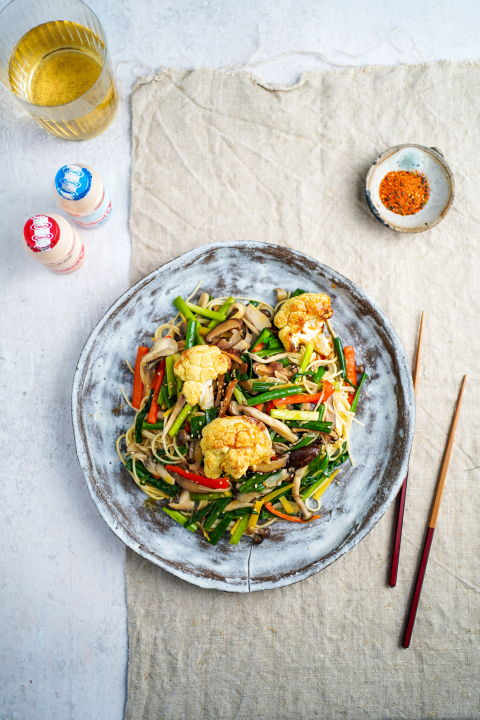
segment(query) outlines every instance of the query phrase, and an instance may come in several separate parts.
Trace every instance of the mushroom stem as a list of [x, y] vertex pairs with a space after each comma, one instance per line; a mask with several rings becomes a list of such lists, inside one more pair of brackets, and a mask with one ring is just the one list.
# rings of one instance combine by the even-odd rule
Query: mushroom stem
[[307, 520], [311, 518], [313, 514], [305, 505], [300, 495], [300, 487], [301, 481], [306, 471], [306, 467], [303, 467], [295, 472], [293, 483], [292, 492], [293, 497], [303, 515], [304, 519]]
[[255, 408], [243, 405], [239, 405], [237, 409], [261, 421], [266, 425], [268, 425], [275, 429], [277, 433], [291, 442], [296, 442], [297, 436], [293, 433], [289, 427], [280, 421], [269, 416]]
[[198, 471], [201, 465], [203, 458], [203, 454], [201, 449], [200, 440], [196, 440], [194, 443], [194, 450], [193, 452], [194, 462], [189, 469], [194, 472]]
[[180, 494], [179, 503], [171, 503], [173, 502], [168, 503], [169, 507], [176, 510], [194, 510], [194, 502], [190, 498], [190, 493], [184, 489]]
[[211, 493], [212, 489], [192, 482], [192, 481], [183, 478], [175, 474], [175, 483], [184, 489], [191, 492], [204, 494]]
[[255, 472], [271, 472], [283, 468], [286, 464], [289, 458], [289, 453], [282, 455], [279, 459], [273, 460], [269, 463], [261, 463], [255, 467]]
[[178, 398], [177, 402], [171, 413], [168, 418], [166, 425], [164, 426], [163, 435], [164, 437], [168, 432], [171, 427], [185, 405], [186, 403], [186, 399], [182, 392]]

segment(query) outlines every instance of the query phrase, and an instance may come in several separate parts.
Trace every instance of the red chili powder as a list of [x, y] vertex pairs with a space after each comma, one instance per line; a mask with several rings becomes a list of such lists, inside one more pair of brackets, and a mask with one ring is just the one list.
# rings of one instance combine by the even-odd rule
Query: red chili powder
[[383, 179], [380, 184], [379, 192], [381, 201], [386, 208], [395, 213], [401, 215], [411, 215], [415, 214], [423, 208], [428, 200], [430, 192], [428, 182], [426, 176], [416, 171], [393, 171], [388, 173]]

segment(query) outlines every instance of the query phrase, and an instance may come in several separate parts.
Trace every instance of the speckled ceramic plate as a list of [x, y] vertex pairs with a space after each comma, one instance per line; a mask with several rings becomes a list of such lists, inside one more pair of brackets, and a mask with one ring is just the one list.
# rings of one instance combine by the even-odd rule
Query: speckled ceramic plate
[[[314, 259], [286, 248], [255, 242], [217, 243], [194, 249], [147, 276], [119, 298], [94, 329], [80, 357], [73, 384], [72, 409], [77, 452], [92, 498], [103, 518], [122, 541], [145, 558], [184, 579], [202, 587], [237, 592], [269, 589], [296, 582], [321, 570], [356, 546], [382, 517], [399, 490], [406, 473], [414, 429], [414, 397], [410, 371], [401, 343], [381, 310], [357, 285]], [[143, 494], [117, 460], [115, 440], [131, 422], [131, 412], [119, 392], [122, 384], [131, 392], [131, 375], [126, 374], [125, 357], [133, 361], [138, 345], [149, 344], [155, 328], [173, 315], [172, 300], [178, 295], [190, 295], [201, 277], [204, 289], [215, 295], [227, 294], [257, 297], [274, 304], [274, 287], [329, 293], [332, 300], [334, 327], [345, 343], [354, 345], [358, 363], [365, 363], [369, 377], [356, 414], [366, 427], [353, 426], [352, 445], [356, 466], [343, 465], [338, 477], [339, 484], [332, 484], [322, 499], [321, 519], [307, 526], [285, 523], [273, 524], [271, 537], [256, 547], [247, 538], [234, 547], [224, 538], [213, 548], [200, 535], [184, 531]]]

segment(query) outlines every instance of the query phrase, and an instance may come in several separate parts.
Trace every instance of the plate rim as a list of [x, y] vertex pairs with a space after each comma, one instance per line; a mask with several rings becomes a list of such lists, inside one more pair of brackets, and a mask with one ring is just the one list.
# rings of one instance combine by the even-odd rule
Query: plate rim
[[[121, 541], [140, 556], [183, 580], [202, 588], [245, 593], [277, 588], [298, 582], [319, 572], [341, 558], [360, 543], [386, 513], [399, 491], [407, 472], [412, 447], [415, 425], [415, 406], [413, 384], [411, 373], [403, 345], [387, 317], [373, 298], [354, 282], [337, 271], [318, 260], [296, 249], [271, 243], [247, 240], [236, 240], [206, 243], [191, 249], [157, 268], [131, 286], [115, 300], [94, 326], [83, 347], [76, 365], [71, 392], [71, 408], [76, 452], [92, 501], [103, 519]], [[402, 459], [389, 495], [385, 501], [369, 519], [364, 528], [331, 558], [314, 561], [302, 570], [284, 575], [274, 580], [255, 583], [251, 586], [250, 577], [245, 585], [234, 585], [224, 580], [193, 574], [169, 563], [151, 552], [137, 541], [117, 519], [106, 498], [94, 483], [87, 445], [81, 421], [81, 395], [83, 380], [95, 341], [104, 325], [117, 310], [151, 282], [161, 272], [167, 271], [180, 262], [188, 265], [207, 250], [211, 252], [227, 248], [238, 250], [247, 246], [259, 250], [270, 250], [274, 247], [277, 251], [295, 255], [313, 265], [320, 276], [341, 284], [358, 300], [366, 301], [381, 321], [382, 328], [387, 331], [393, 343], [398, 365], [404, 369], [402, 387], [405, 398], [405, 415]], [[248, 567], [253, 548], [252, 544], [248, 560]]]

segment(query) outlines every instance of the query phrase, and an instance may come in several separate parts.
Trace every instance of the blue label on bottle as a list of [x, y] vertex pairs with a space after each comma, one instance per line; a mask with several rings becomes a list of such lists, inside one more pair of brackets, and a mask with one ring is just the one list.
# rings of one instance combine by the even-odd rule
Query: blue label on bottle
[[85, 197], [91, 188], [92, 182], [92, 175], [89, 170], [84, 167], [72, 164], [62, 167], [57, 173], [55, 179], [55, 186], [59, 194], [66, 199], [76, 201]]

